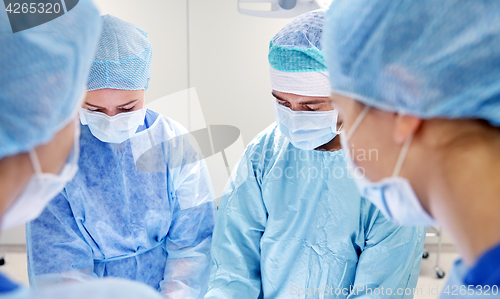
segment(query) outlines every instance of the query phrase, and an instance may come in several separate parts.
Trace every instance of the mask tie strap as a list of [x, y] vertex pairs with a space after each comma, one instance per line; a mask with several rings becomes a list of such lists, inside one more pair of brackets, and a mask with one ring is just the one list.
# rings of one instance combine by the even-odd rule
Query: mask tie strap
[[29, 151], [29, 154], [34, 171], [37, 174], [42, 174], [41, 166], [40, 165], [35, 149], [33, 149]]
[[411, 144], [414, 134], [411, 134], [407, 139], [404, 144], [402, 148], [395, 167], [392, 177], [396, 177], [398, 176], [400, 172], [405, 159]]
[[371, 107], [369, 106], [365, 106], [365, 107], [361, 113], [360, 113], [352, 126], [347, 134], [346, 139], [349, 140], [352, 136], [355, 131], [365, 117], [366, 115], [369, 111]]
[[343, 126], [343, 124], [342, 122], [337, 130], [338, 135], [339, 134], [343, 132], [342, 130]]
[[86, 109], [82, 108], [80, 108], [80, 110], [78, 112], [80, 121], [82, 125], [88, 125], [88, 121], [87, 121], [85, 113], [86, 113]]

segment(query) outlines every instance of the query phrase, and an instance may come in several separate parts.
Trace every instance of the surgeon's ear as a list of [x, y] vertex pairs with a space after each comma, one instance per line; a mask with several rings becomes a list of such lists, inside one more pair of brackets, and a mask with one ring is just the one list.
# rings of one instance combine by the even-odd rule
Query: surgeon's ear
[[394, 141], [399, 144], [404, 143], [409, 136], [416, 133], [416, 132], [421, 125], [422, 124], [422, 120], [416, 116], [408, 115], [397, 114], [395, 120], [396, 122], [394, 132]]

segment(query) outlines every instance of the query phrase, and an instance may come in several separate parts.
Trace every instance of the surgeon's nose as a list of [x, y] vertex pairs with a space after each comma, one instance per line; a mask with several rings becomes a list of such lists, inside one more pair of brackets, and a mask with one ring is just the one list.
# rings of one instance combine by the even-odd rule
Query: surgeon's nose
[[112, 117], [120, 113], [121, 112], [117, 109], [107, 109], [106, 111], [106, 115], [110, 116], [111, 117]]
[[304, 111], [306, 110], [304, 106], [300, 104], [294, 104], [292, 103], [290, 107], [291, 110], [296, 111]]

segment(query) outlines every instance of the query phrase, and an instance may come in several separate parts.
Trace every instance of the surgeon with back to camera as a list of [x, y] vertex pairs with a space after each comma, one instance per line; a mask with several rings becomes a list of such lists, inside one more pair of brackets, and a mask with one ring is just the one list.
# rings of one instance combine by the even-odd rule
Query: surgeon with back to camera
[[212, 268], [208, 292], [205, 298], [350, 298], [363, 295], [384, 294], [386, 298], [411, 298], [417, 282], [423, 248], [424, 228], [398, 226], [389, 222], [375, 206], [360, 196], [352, 179], [348, 177], [344, 158], [337, 135], [338, 128], [337, 113], [329, 104], [329, 85], [321, 47], [321, 36], [325, 11], [319, 10], [299, 16], [283, 28], [271, 41], [269, 55], [271, 82], [275, 103], [276, 122], [256, 137], [249, 145], [238, 163], [220, 203], [214, 233], [212, 252]]
[[177, 123], [144, 107], [145, 91], [149, 83], [152, 51], [146, 32], [134, 25], [109, 15], [102, 16], [103, 30], [87, 82], [88, 91], [79, 114], [81, 125], [79, 172], [51, 202], [39, 217], [27, 226], [28, 254], [30, 286], [35, 287], [74, 281], [80, 281], [109, 276], [127, 278], [145, 283], [161, 292], [165, 298], [200, 298], [205, 294], [209, 271], [209, 256], [214, 220], [214, 196], [208, 172], [196, 143], [187, 138], [187, 131]]
[[[399, 224], [426, 225], [440, 224], [451, 234], [462, 257], [454, 264], [447, 283], [441, 290], [441, 298], [500, 298], [500, 171], [500, 1], [434, 1], [430, 0], [406, 1], [338, 0], [333, 3], [328, 13], [324, 37], [325, 51], [330, 78], [332, 104], [339, 112], [343, 121], [345, 133], [341, 134], [341, 141], [348, 154], [352, 171], [356, 173], [358, 165], [366, 170], [366, 176], [355, 177], [361, 194], [375, 203], [389, 219]], [[377, 161], [361, 161], [352, 153], [369, 148], [378, 149], [381, 158]]]
[[[100, 31], [99, 13], [91, 1], [81, 0], [72, 10], [53, 20], [32, 28], [13, 33], [6, 13], [0, 13], [0, 102], [2, 107], [0, 113], [0, 224], [2, 231], [25, 223], [37, 217], [49, 201], [62, 190], [65, 184], [73, 178], [78, 168], [80, 126], [77, 122], [78, 116], [77, 112], [85, 94], [84, 86], [98, 40]], [[71, 284], [38, 290], [32, 290], [16, 284], [0, 273], [0, 298], [23, 299], [52, 299], [56, 298], [79, 299], [87, 298], [102, 299], [157, 299], [162, 298], [156, 291], [146, 285], [128, 280], [113, 278], [79, 284]]]

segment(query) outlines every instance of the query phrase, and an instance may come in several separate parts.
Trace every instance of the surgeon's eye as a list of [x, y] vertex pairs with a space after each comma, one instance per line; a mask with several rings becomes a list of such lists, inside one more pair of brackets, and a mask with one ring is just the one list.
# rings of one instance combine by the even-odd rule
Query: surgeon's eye
[[305, 103], [304, 106], [308, 111], [323, 111], [330, 110], [331, 108], [328, 104], [328, 102], [319, 102], [317, 103]]
[[278, 99], [277, 100], [278, 104], [282, 105], [286, 107], [290, 107], [290, 103], [289, 102]]
[[134, 106], [130, 108], [120, 108], [121, 111], [125, 112], [129, 112], [133, 110], [135, 106]]
[[321, 105], [306, 105], [306, 109], [309, 111], [317, 111], [321, 109]]

